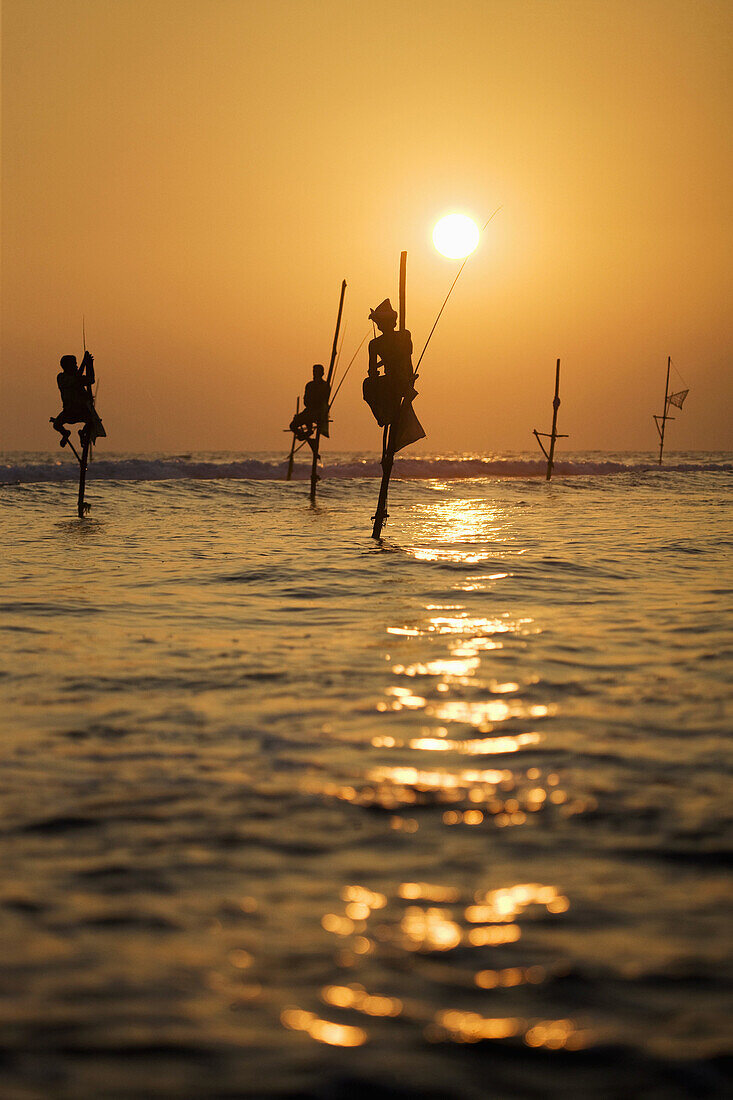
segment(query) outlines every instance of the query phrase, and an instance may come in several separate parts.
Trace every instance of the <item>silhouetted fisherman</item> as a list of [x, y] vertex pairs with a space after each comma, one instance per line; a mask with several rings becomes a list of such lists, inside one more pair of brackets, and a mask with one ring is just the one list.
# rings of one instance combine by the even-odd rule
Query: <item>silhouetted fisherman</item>
[[394, 425], [391, 451], [396, 451], [424, 436], [424, 432], [412, 409], [412, 402], [417, 395], [414, 385], [414, 374], [412, 364], [412, 337], [408, 329], [396, 330], [398, 315], [387, 298], [382, 303], [370, 312], [369, 317], [380, 331], [380, 335], [370, 340], [368, 373], [363, 383], [363, 396], [380, 426], [384, 428], [384, 449], [387, 445], [387, 433], [390, 426]]
[[324, 366], [316, 363], [313, 367], [313, 379], [306, 384], [304, 392], [304, 407], [301, 413], [297, 414], [291, 422], [289, 428], [300, 442], [309, 440], [318, 429], [322, 435], [328, 437], [330, 386], [324, 378]]
[[95, 410], [92, 389], [95, 379], [92, 355], [86, 350], [81, 365], [77, 365], [76, 355], [63, 355], [59, 361], [62, 369], [57, 376], [57, 382], [61, 395], [63, 407], [57, 417], [51, 419], [52, 427], [61, 434], [60, 447], [67, 446], [71, 433], [64, 425], [82, 423], [84, 426], [79, 433], [83, 443], [85, 435], [94, 443], [97, 438], [107, 436], [102, 422]]

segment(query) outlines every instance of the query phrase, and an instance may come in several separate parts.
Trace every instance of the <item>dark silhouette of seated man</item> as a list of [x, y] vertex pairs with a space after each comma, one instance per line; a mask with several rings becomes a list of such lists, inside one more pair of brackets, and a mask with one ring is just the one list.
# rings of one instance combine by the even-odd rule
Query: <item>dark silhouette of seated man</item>
[[296, 415], [291, 422], [289, 427], [299, 441], [310, 440], [316, 430], [320, 430], [321, 434], [328, 438], [330, 386], [324, 378], [324, 366], [316, 363], [313, 367], [313, 379], [306, 384], [304, 392], [304, 407], [301, 413]]
[[395, 452], [426, 435], [413, 410], [412, 403], [417, 394], [412, 363], [412, 338], [409, 330], [396, 330], [398, 315], [386, 298], [382, 303], [370, 312], [369, 317], [380, 331], [380, 335], [370, 340], [368, 373], [363, 383], [363, 396], [379, 425], [385, 428], [383, 446], [387, 450], [387, 433], [392, 426], [390, 449]]
[[380, 335], [370, 340], [368, 374], [363, 384], [363, 396], [373, 413], [379, 425], [383, 427], [394, 423], [399, 413], [403, 399], [414, 397], [412, 361], [412, 339], [409, 330], [396, 330], [397, 313], [386, 298], [382, 303], [370, 312], [369, 317], [380, 331]]
[[57, 376], [57, 384], [61, 394], [63, 408], [56, 418], [50, 418], [54, 429], [61, 434], [60, 446], [64, 447], [68, 443], [71, 433], [64, 425], [81, 423], [84, 425], [79, 434], [83, 443], [87, 434], [93, 443], [97, 438], [106, 436], [106, 432], [94, 407], [92, 388], [95, 379], [92, 355], [86, 350], [81, 365], [77, 365], [76, 355], [63, 355], [59, 361], [62, 369]]

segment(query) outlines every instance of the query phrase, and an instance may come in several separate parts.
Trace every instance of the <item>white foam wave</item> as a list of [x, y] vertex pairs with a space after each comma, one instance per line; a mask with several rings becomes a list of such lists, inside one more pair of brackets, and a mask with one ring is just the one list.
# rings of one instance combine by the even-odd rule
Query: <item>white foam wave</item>
[[[285, 478], [287, 464], [283, 459], [237, 458], [198, 459], [194, 457], [145, 457], [98, 458], [89, 471], [93, 480], [116, 481], [211, 480], [216, 479], [252, 480], [281, 480]], [[519, 457], [491, 458], [457, 457], [434, 457], [396, 458], [393, 474], [394, 478], [451, 480], [473, 478], [538, 478], [545, 475], [545, 460]], [[24, 459], [17, 455], [17, 461], [7, 461], [0, 465], [0, 485], [75, 481], [79, 475], [76, 463], [35, 457]], [[595, 459], [588, 460], [580, 458], [557, 461], [554, 468], [555, 476], [596, 476], [660, 472], [659, 466], [651, 460], [644, 462]], [[327, 478], [342, 479], [376, 478], [381, 475], [378, 458], [343, 458], [326, 462], [323, 473]], [[664, 465], [662, 473], [733, 472], [733, 462], [718, 459], [705, 461], [677, 461]], [[294, 479], [303, 481], [309, 477], [311, 467], [301, 462], [294, 467]]]

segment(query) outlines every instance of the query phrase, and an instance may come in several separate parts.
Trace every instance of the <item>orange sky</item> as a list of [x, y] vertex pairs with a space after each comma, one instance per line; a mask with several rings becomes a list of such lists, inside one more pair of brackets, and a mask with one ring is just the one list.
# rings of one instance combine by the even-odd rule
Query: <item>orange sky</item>
[[[60, 354], [81, 351], [81, 314], [100, 377], [99, 406], [108, 431], [107, 450], [285, 449], [284, 428], [314, 362], [328, 359], [341, 279], [347, 278], [345, 363], [368, 328], [367, 311], [385, 296], [396, 297], [399, 251], [409, 252], [407, 321], [420, 348], [458, 266], [435, 253], [430, 234], [439, 215], [457, 209], [482, 220], [503, 205], [461, 278], [423, 363], [416, 407], [429, 437], [412, 451], [533, 449], [532, 427], [549, 428], [555, 358], [564, 363], [560, 425], [573, 449], [655, 448], [652, 412], [661, 412], [666, 356], [671, 354], [693, 392], [669, 434], [668, 449], [733, 448], [731, 426], [731, 53], [733, 6], [726, 0], [397, 0], [3, 0], [3, 304], [2, 449], [51, 449], [56, 441], [46, 419], [60, 408], [55, 382]], [[335, 404], [330, 450], [379, 449], [380, 433], [361, 397], [366, 348]]]

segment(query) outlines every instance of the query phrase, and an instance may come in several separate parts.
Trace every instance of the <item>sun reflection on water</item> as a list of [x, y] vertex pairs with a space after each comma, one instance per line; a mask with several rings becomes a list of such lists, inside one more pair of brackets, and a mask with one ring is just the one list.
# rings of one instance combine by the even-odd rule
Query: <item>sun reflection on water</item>
[[[367, 728], [363, 746], [366, 756], [343, 766], [340, 777], [311, 771], [300, 779], [302, 791], [369, 811], [370, 825], [382, 810], [390, 844], [405, 855], [425, 853], [425, 843], [445, 844], [452, 857], [479, 853], [488, 830], [536, 826], [592, 808], [593, 799], [569, 797], [557, 773], [537, 766], [532, 756], [545, 740], [541, 722], [555, 713], [551, 702], [537, 698], [539, 678], [530, 669], [518, 676], [511, 651], [542, 629], [530, 615], [479, 613], [447, 600], [423, 605], [423, 616], [385, 626], [395, 653], [384, 654], [392, 677], [374, 703], [380, 726]], [[417, 876], [398, 885], [381, 883], [379, 890], [356, 884], [344, 886], [340, 899], [321, 916], [321, 934], [332, 939], [333, 965], [344, 973], [341, 981], [325, 977], [316, 994], [330, 1019], [323, 1019], [316, 1004], [311, 1011], [289, 1005], [281, 1017], [284, 1026], [330, 1045], [359, 1046], [399, 1019], [398, 1027], [414, 1026], [427, 1042], [470, 1043], [499, 1041], [557, 1050], [578, 1050], [590, 1041], [589, 1033], [572, 1019], [549, 1019], [544, 994], [554, 979], [552, 964], [538, 942], [537, 927], [563, 920], [571, 901], [559, 887], [538, 881], [470, 889], [461, 884], [421, 881]], [[497, 551], [470, 544], [470, 539], [487, 541], [491, 517], [463, 503], [442, 520], [455, 544], [411, 549], [415, 561], [462, 566], [497, 558]], [[511, 576], [508, 570], [465, 573], [452, 587], [456, 592], [482, 593]], [[478, 758], [467, 768], [465, 757], [507, 757], [513, 766], [482, 767]], [[420, 996], [410, 997], [403, 982], [414, 972]]]
[[368, 1037], [366, 1031], [359, 1027], [344, 1025], [320, 1018], [315, 1013], [294, 1007], [287, 1007], [281, 1014], [281, 1021], [286, 1028], [298, 1031], [304, 1031], [317, 1041], [330, 1045], [345, 1047], [354, 1047], [362, 1045], [366, 1042]]
[[487, 561], [493, 555], [488, 551], [459, 551], [455, 549], [432, 549], [428, 548], [420, 549], [415, 548], [411, 553], [417, 561], [430, 562], [447, 562], [467, 564], [477, 564]]
[[[524, 1015], [502, 1013], [503, 998], [518, 988], [542, 987], [552, 975], [545, 964], [496, 964], [523, 939], [522, 923], [531, 908], [543, 910], [549, 919], [561, 919], [571, 903], [557, 887], [543, 883], [519, 883], [466, 893], [459, 885], [406, 881], [389, 890], [380, 891], [354, 884], [341, 890], [342, 909], [324, 915], [321, 926], [338, 941], [334, 944], [335, 967], [351, 972], [364, 968], [364, 979], [331, 982], [321, 986], [317, 997], [337, 1015], [335, 1021], [292, 1005], [281, 1011], [281, 1022], [287, 1029], [304, 1032], [316, 1041], [339, 1046], [360, 1046], [370, 1038], [365, 1028], [347, 1020], [356, 1015], [384, 1023], [397, 1018], [420, 1029], [430, 1042], [473, 1042], [511, 1040], [549, 1049], [579, 1050], [591, 1041], [590, 1032], [572, 1019], [552, 1019], [530, 1013], [532, 1001], [524, 1001]], [[428, 1000], [396, 996], [390, 974], [405, 971], [400, 958], [422, 968], [422, 984], [434, 989]], [[494, 1011], [489, 1013], [433, 1003], [438, 998], [472, 988]], [[455, 955], [461, 959], [453, 970], [431, 970], [429, 961]], [[465, 973], [465, 959], [475, 964]]]
[[408, 743], [410, 748], [425, 751], [442, 751], [455, 752], [468, 755], [486, 755], [510, 753], [518, 752], [523, 746], [534, 745], [538, 744], [542, 739], [540, 733], [529, 732], [511, 736], [502, 736], [489, 738], [462, 740], [455, 740], [438, 737], [424, 737], [412, 739]]
[[[305, 775], [299, 784], [304, 792], [372, 809], [381, 809], [393, 815], [407, 808], [424, 811], [439, 810], [443, 826], [494, 826], [499, 828], [527, 824], [532, 818], [556, 814], [566, 818], [595, 809], [597, 801], [590, 795], [570, 797], [562, 787], [552, 785], [558, 778], [551, 773], [543, 779], [539, 768], [516, 772], [509, 769], [421, 768], [409, 765], [381, 765], [370, 766], [354, 784], [322, 779], [316, 774]], [[514, 753], [538, 743], [539, 736], [526, 734], [507, 739], [501, 751]], [[417, 819], [392, 818], [392, 827], [414, 832], [420, 827]], [[457, 748], [448, 741], [451, 751], [462, 752], [460, 741]], [[385, 738], [386, 747], [392, 748], [392, 739]], [[446, 742], [436, 739], [433, 749]], [[517, 744], [519, 738], [528, 739]]]

